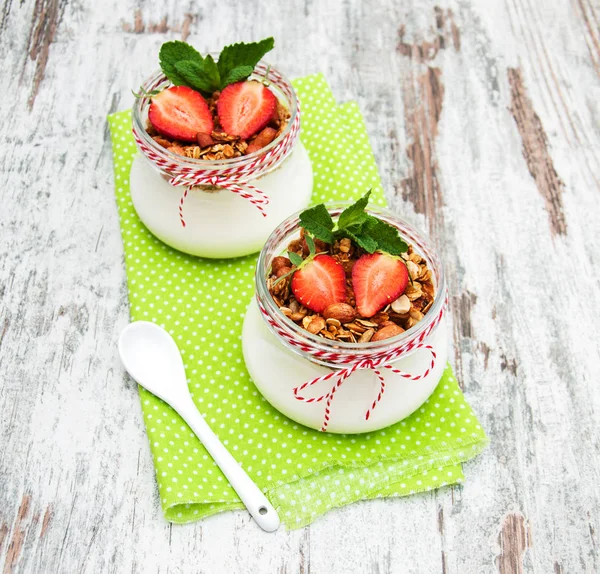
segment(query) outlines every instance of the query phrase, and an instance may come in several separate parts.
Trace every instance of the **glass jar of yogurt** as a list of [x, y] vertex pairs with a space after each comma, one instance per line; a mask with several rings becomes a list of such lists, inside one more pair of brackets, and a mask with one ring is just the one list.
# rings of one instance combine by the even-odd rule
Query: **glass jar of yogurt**
[[[257, 388], [270, 404], [291, 419], [309, 427], [335, 433], [362, 433], [380, 429], [400, 421], [418, 409], [434, 391], [446, 367], [448, 339], [447, 326], [444, 315], [447, 304], [446, 285], [442, 264], [427, 238], [410, 225], [386, 210], [368, 209], [371, 214], [396, 227], [401, 235], [426, 262], [431, 272], [436, 294], [432, 306], [419, 322], [398, 336], [374, 342], [356, 343], [325, 339], [309, 332], [284, 315], [279, 309], [268, 289], [267, 279], [273, 258], [285, 252], [289, 242], [300, 237], [299, 214], [288, 217], [269, 237], [259, 256], [255, 276], [256, 296], [248, 308], [243, 327], [243, 352], [247, 368]], [[344, 208], [327, 207], [334, 219]]]
[[[297, 134], [299, 130], [300, 114], [299, 103], [294, 89], [288, 79], [264, 62], [260, 62], [249, 79], [263, 81], [290, 112], [288, 124], [274, 141], [254, 153], [235, 158], [212, 161], [186, 157], [171, 152], [156, 142], [146, 131], [150, 98], [137, 98], [132, 111], [132, 122], [137, 145], [140, 152], [133, 161], [130, 177], [130, 188], [133, 204], [141, 220], [155, 236], [170, 246], [190, 254], [210, 258], [231, 258], [257, 252], [280, 221], [309, 204], [313, 183], [312, 168], [308, 155]], [[172, 85], [161, 72], [156, 72], [142, 85], [142, 91], [162, 90]], [[200, 185], [190, 185], [197, 173], [208, 174], [211, 182]], [[259, 204], [265, 195], [269, 204]], [[233, 182], [233, 186], [221, 182]]]

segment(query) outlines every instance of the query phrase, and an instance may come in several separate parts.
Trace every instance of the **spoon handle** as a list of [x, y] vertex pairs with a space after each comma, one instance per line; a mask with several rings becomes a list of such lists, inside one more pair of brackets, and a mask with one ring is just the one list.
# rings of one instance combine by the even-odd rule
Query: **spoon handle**
[[172, 405], [178, 412], [198, 437], [228, 480], [259, 526], [267, 532], [275, 531], [279, 527], [280, 521], [277, 512], [263, 493], [219, 440], [197, 409], [190, 396], [189, 400], [182, 401], [176, 405]]

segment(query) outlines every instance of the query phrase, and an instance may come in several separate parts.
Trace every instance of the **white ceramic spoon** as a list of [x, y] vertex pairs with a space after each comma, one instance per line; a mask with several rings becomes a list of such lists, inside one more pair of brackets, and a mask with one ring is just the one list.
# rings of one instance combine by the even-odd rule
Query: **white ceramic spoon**
[[217, 438], [197, 409], [189, 393], [183, 362], [177, 345], [168, 332], [151, 322], [138, 321], [130, 324], [122, 331], [118, 344], [120, 357], [127, 371], [136, 382], [167, 403], [178, 412], [195, 433], [229, 481], [252, 516], [262, 529], [268, 532], [274, 531], [279, 527], [280, 521], [276, 511], [266, 497]]

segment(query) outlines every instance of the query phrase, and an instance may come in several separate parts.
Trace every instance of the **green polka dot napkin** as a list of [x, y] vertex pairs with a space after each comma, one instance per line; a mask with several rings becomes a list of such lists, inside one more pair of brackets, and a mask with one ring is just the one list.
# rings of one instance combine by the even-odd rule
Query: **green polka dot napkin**
[[[363, 435], [342, 436], [323, 433], [300, 426], [273, 409], [256, 390], [244, 366], [240, 339], [244, 312], [253, 295], [253, 272], [257, 256], [226, 260], [206, 260], [179, 253], [157, 240], [138, 219], [129, 196], [129, 169], [136, 150], [130, 130], [130, 111], [110, 115], [108, 119], [112, 136], [116, 191], [123, 239], [132, 320], [151, 320], [163, 326], [174, 336], [183, 357], [191, 393], [199, 410], [230, 452], [269, 497], [286, 525], [293, 528], [306, 525], [329, 509], [366, 498], [404, 496], [464, 480], [460, 463], [480, 453], [488, 441], [472, 410], [466, 402], [449, 366], [433, 396], [414, 415], [387, 429]], [[314, 167], [314, 202], [359, 198], [367, 188], [373, 188], [376, 203], [386, 203], [360, 111], [354, 102], [338, 106], [323, 76], [317, 75], [299, 79], [294, 82], [302, 104], [302, 138]], [[237, 496], [194, 434], [170, 407], [140, 387], [142, 407], [157, 477], [160, 496], [166, 520], [183, 524], [221, 511], [243, 508]]]

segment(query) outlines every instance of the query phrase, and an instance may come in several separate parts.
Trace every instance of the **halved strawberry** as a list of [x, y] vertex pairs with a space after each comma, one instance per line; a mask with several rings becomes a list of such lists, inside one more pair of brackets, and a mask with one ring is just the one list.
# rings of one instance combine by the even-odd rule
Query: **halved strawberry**
[[201, 94], [186, 86], [173, 86], [163, 91], [152, 99], [148, 114], [149, 121], [160, 134], [169, 138], [187, 142], [195, 141], [199, 132], [210, 134], [213, 130], [213, 120], [206, 101]]
[[320, 313], [332, 303], [344, 302], [346, 298], [346, 290], [345, 273], [343, 267], [332, 257], [328, 255], [318, 255], [294, 273], [291, 284], [292, 291], [299, 302], [306, 307], [316, 312]]
[[354, 265], [352, 271], [352, 280], [357, 310], [362, 317], [371, 317], [385, 306], [398, 298], [406, 289], [409, 279], [406, 265], [398, 259], [384, 253], [375, 253], [362, 255]]
[[217, 102], [217, 109], [220, 123], [227, 134], [246, 139], [263, 129], [270, 121], [273, 113], [277, 106], [276, 96], [262, 83], [255, 81], [246, 81], [231, 84], [222, 91]]

